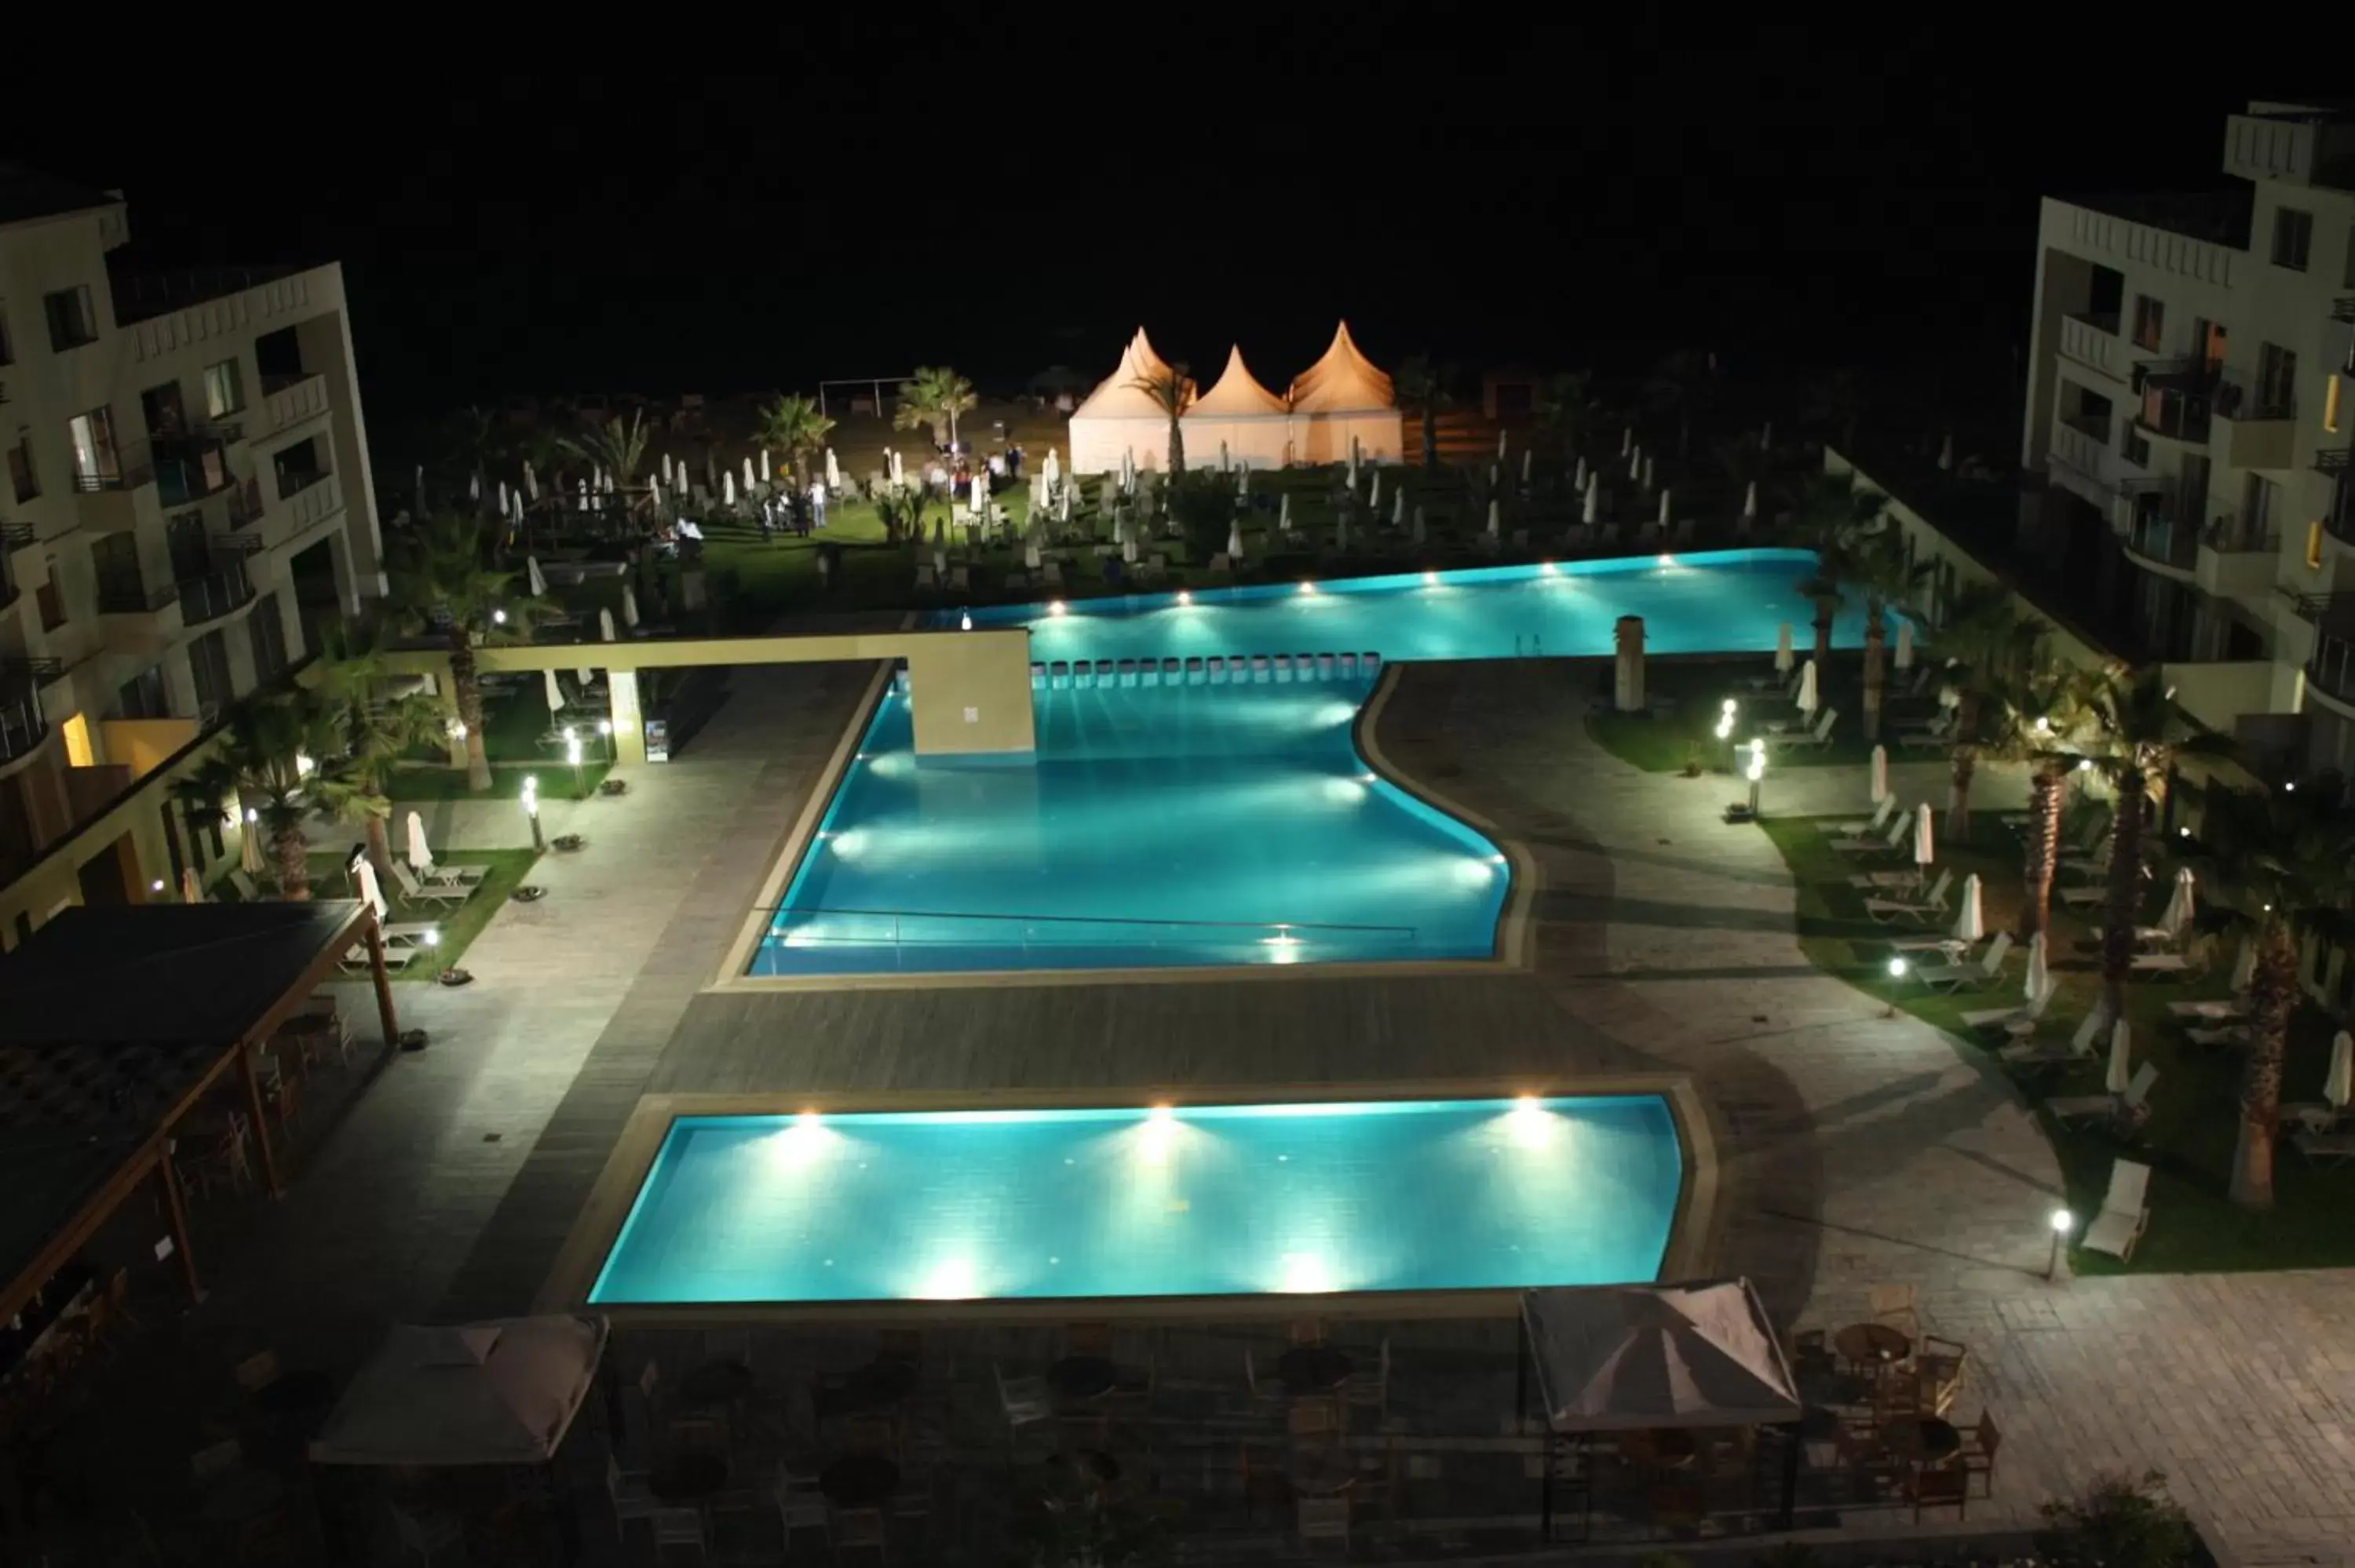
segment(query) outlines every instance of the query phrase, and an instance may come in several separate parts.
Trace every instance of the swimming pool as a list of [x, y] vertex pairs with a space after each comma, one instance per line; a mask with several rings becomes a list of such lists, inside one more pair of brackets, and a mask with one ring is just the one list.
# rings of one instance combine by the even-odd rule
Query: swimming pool
[[1683, 1155], [1673, 1114], [1659, 1095], [1182, 1107], [690, 1117], [674, 1119], [590, 1294], [591, 1304], [778, 1303], [1165, 1297], [1515, 1288], [1654, 1280], [1663, 1264], [1683, 1181]]
[[[749, 964], [754, 977], [1487, 959], [1496, 954], [1510, 873], [1499, 848], [1476, 831], [1371, 773], [1351, 734], [1373, 681], [1365, 670], [1283, 680], [1242, 663], [1231, 681], [1093, 673], [1094, 661], [1238, 660], [1319, 652], [1412, 660], [1608, 654], [1619, 616], [1642, 615], [1652, 652], [1770, 652], [1780, 626], [1809, 616], [1795, 588], [1814, 563], [1805, 551], [1748, 550], [1685, 556], [1519, 567], [1204, 591], [972, 611], [975, 625], [1028, 625], [1035, 664], [1089, 669], [1036, 690], [1037, 753], [1022, 761], [914, 755], [906, 694], [893, 692], [878, 707]], [[1861, 641], [1860, 617], [1850, 611], [1835, 627], [1843, 646]]]

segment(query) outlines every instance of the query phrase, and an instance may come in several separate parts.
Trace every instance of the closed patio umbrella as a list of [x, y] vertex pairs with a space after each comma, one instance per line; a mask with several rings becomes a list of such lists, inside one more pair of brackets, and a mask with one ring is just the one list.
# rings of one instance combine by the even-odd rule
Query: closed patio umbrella
[[531, 502], [537, 502], [539, 498], [539, 492], [536, 471], [529, 461], [526, 460], [523, 465], [523, 491]]
[[1899, 619], [1894, 658], [1895, 668], [1900, 671], [1911, 670], [1914, 662], [1914, 646], [1913, 624], [1910, 620]]
[[191, 905], [203, 903], [202, 890], [194, 866], [184, 866], [180, 874], [180, 892], [183, 902]]
[[1222, 440], [1220, 444], [1220, 471], [1223, 473], [1231, 471], [1231, 460], [1228, 443]]
[[2124, 1095], [2131, 1080], [2131, 1025], [2123, 1017], [2113, 1025], [2105, 1083], [2105, 1090], [2114, 1095]]
[[2042, 993], [2049, 982], [2046, 933], [2040, 931], [2030, 939], [2023, 992], [2027, 1000], [2032, 1002]]
[[1231, 524], [1226, 551], [1231, 562], [1240, 562], [1243, 557], [1243, 543], [1239, 521]]
[[1395, 527], [1401, 525], [1404, 518], [1406, 497], [1402, 487], [1394, 493], [1391, 513], [1391, 525]]
[[1817, 662], [1810, 657], [1802, 667], [1798, 691], [1795, 704], [1802, 714], [1812, 716], [1820, 705]]
[[2194, 874], [2190, 866], [2178, 868], [2169, 900], [2163, 910], [2158, 923], [2171, 939], [2179, 939], [2191, 923], [2195, 907]]
[[361, 899], [373, 907], [379, 923], [389, 918], [389, 906], [380, 889], [373, 863], [362, 857], [358, 862], [356, 874]]
[[1779, 624], [1774, 659], [1774, 668], [1778, 673], [1787, 673], [1792, 667], [1795, 659], [1793, 630], [1791, 623], [1784, 622]]
[[509, 491], [506, 482], [502, 479], [498, 483], [496, 493], [498, 514], [503, 516], [509, 513]]
[[1530, 477], [1532, 449], [1525, 448], [1522, 454], [1520, 468], [1520, 482], [1525, 490], [1529, 484]]
[[1644, 459], [1641, 480], [1644, 488], [1647, 490], [1653, 488], [1656, 482], [1654, 458], [1648, 454]]
[[1599, 488], [1590, 481], [1583, 495], [1582, 523], [1590, 527], [1597, 524], [1599, 514]]
[[1748, 482], [1742, 514], [1742, 518], [1748, 521], [1754, 521], [1758, 514], [1758, 496], [1756, 481]]
[[621, 598], [623, 621], [625, 627], [635, 629], [640, 623], [640, 613], [634, 586], [625, 580], [623, 585]]
[[405, 825], [407, 856], [412, 870], [422, 874], [434, 865], [421, 815], [418, 810], [412, 810], [407, 813]]
[[478, 503], [481, 499], [481, 478], [479, 472], [469, 476], [469, 502]]
[[2334, 1035], [2331, 1056], [2323, 1088], [2324, 1098], [2335, 1109], [2345, 1109], [2350, 1099], [2355, 1099], [2355, 1038], [2343, 1029]]
[[1348, 479], [1349, 487], [1353, 492], [1358, 482], [1360, 460], [1359, 439], [1352, 436], [1348, 458]]
[[554, 669], [543, 671], [546, 699], [552, 721], [564, 706], [563, 693], [558, 674]]
[[1665, 531], [1671, 525], [1671, 491], [1665, 488], [1660, 492], [1657, 519], [1659, 527]]
[[748, 495], [751, 493], [755, 487], [755, 471], [751, 456], [748, 453], [742, 461], [743, 479], [743, 489]]
[[1041, 553], [1035, 530], [1026, 535], [1024, 549], [1024, 559], [1026, 569], [1036, 572], [1041, 566]]
[[945, 580], [949, 569], [946, 551], [936, 543], [932, 556], [936, 576]]
[[1251, 468], [1246, 464], [1239, 471], [1238, 477], [1237, 494], [1239, 501], [1248, 500], [1251, 473]]
[[1586, 459], [1582, 455], [1577, 459], [1573, 480], [1573, 489], [1582, 494], [1589, 488], [1590, 481]]
[[530, 595], [535, 598], [544, 597], [547, 593], [546, 580], [535, 555], [528, 555], [527, 558], [527, 584]]
[[1494, 540], [1499, 536], [1501, 520], [1500, 503], [1493, 497], [1489, 502], [1487, 511], [1486, 531], [1488, 537]]
[[1876, 744], [1870, 755], [1869, 776], [1870, 802], [1877, 808], [1890, 794], [1887, 777], [1887, 756], [1885, 747]]
[[[661, 476], [666, 484], [675, 483], [672, 456], [666, 450], [662, 457]], [[527, 464], [527, 481], [530, 476], [530, 470]]]
[[1055, 482], [1060, 478], [1060, 466], [1056, 449], [1050, 446], [1043, 461], [1041, 471], [1050, 484]]
[[733, 471], [731, 471], [722, 476], [722, 505], [731, 509], [737, 504], [737, 494]]
[[904, 485], [904, 467], [901, 454], [894, 450], [890, 455], [890, 472], [891, 482], [896, 485]]
[[1368, 503], [1369, 511], [1378, 511], [1380, 507], [1381, 489], [1381, 476], [1378, 468], [1371, 475], [1369, 490]]
[[1134, 527], [1124, 524], [1119, 531], [1120, 536], [1121, 556], [1124, 563], [1134, 565], [1137, 559], [1137, 547]]
[[1500, 462], [1508, 457], [1507, 432], [1500, 428], [1497, 436], [1497, 459]]
[[1944, 437], [1939, 453], [1937, 465], [1941, 471], [1952, 471], [1955, 461], [1955, 451], [1953, 436], [1949, 433]]
[[240, 823], [240, 867], [250, 876], [257, 876], [262, 874], [261, 830], [258, 821], [249, 819]]
[[1418, 507], [1412, 518], [1412, 543], [1419, 547], [1426, 543], [1427, 533], [1424, 517], [1422, 509]]
[[1933, 832], [1931, 809], [1927, 802], [1922, 802], [1917, 808], [1915, 829], [1913, 841], [1913, 853], [1917, 867], [1925, 868], [1934, 863], [1935, 846]]
[[1967, 944], [1975, 944], [1982, 938], [1984, 932], [1981, 882], [1978, 874], [1975, 873], [1966, 878], [1952, 934], [1956, 940]]
[[[762, 484], [773, 482], [772, 455], [769, 449], [764, 447], [760, 450], [760, 477]], [[828, 480], [829, 489], [838, 484], [838, 478], [832, 467], [833, 453], [829, 447], [826, 453], [828, 461]]]
[[610, 642], [617, 641], [615, 622], [612, 609], [602, 606], [599, 610], [599, 618], [602, 640]]
[[2240, 941], [2237, 954], [2230, 982], [2232, 991], [2237, 993], [2245, 993], [2253, 983], [2255, 960], [2254, 945], [2244, 936]]
[[1627, 455], [1633, 450], [1633, 438], [1632, 426], [1623, 427], [1623, 439], [1621, 453], [1624, 457]]

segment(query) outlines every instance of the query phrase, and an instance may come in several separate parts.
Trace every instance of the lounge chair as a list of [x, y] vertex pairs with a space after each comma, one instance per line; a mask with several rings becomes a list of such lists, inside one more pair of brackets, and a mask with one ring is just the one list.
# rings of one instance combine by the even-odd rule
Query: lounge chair
[[[365, 942], [354, 944], [338, 960], [338, 968], [347, 974], [365, 975], [370, 972], [369, 956]], [[394, 944], [389, 941], [384, 944], [384, 962], [387, 969], [398, 971], [405, 969], [408, 963], [424, 949], [419, 947]]]
[[2250, 1010], [2244, 999], [2235, 998], [2168, 1002], [2167, 1007], [2170, 1014], [2179, 1018], [2193, 1018], [2216, 1022], [2242, 1021], [2250, 1017]]
[[1953, 728], [1950, 722], [1941, 726], [1906, 731], [1899, 734], [1896, 738], [1900, 747], [1906, 748], [1944, 749], [1952, 744]]
[[2125, 1261], [2129, 1260], [2135, 1245], [2146, 1228], [2149, 1215], [2146, 1197], [2150, 1168], [2139, 1162], [2121, 1159], [2114, 1161], [2109, 1187], [2099, 1213], [2089, 1223], [2079, 1245], [2086, 1251], [2107, 1254]]
[[2342, 1130], [2339, 1124], [2347, 1113], [2325, 1101], [2283, 1102], [2276, 1107], [2279, 1125], [2285, 1128], [2300, 1128], [2318, 1135]]
[[2045, 1104], [2055, 1118], [2065, 1124], [2120, 1111], [2135, 1112], [2143, 1109], [2158, 1075], [2156, 1065], [2147, 1061], [2137, 1067], [2124, 1096], [2105, 1094], [2054, 1097]]
[[1934, 933], [1892, 938], [1888, 941], [1889, 948], [1894, 954], [1914, 954], [1942, 951], [1951, 956], [1946, 961], [1961, 961], [1973, 945], [1951, 935]]
[[1966, 1012], [1958, 1020], [1965, 1028], [1975, 1030], [2001, 1030], [2012, 1032], [2023, 1026], [2031, 1030], [2041, 1019], [2057, 990], [2057, 983], [2048, 976], [2046, 982], [2031, 1001], [2018, 1006]]
[[1892, 791], [1881, 799], [1870, 818], [1823, 824], [1823, 831], [1828, 837], [1867, 837], [1885, 832], [1890, 818], [1896, 809], [1896, 795]]
[[421, 867], [408, 862], [410, 871], [421, 885], [457, 886], [473, 887], [479, 885], [488, 874], [487, 867], [455, 865], [434, 862]]
[[1932, 990], [1953, 991], [1965, 988], [1977, 989], [1991, 983], [1998, 979], [2012, 944], [2009, 932], [2002, 932], [1997, 936], [1978, 959], [1950, 963], [1923, 966], [1914, 970], [1915, 976]]
[[1903, 850], [1907, 836], [1913, 830], [1914, 816], [1913, 812], [1901, 810], [1893, 816], [1885, 829], [1878, 835], [1864, 835], [1850, 839], [1835, 839], [1828, 841], [1828, 847], [1842, 853], [1897, 853]]
[[2337, 1131], [2318, 1133], [2301, 1128], [2291, 1133], [2290, 1141], [2310, 1162], [2318, 1164], [2339, 1164], [2355, 1158], [2355, 1132]]
[[395, 860], [390, 866], [401, 900], [410, 903], [436, 902], [463, 904], [473, 895], [474, 889], [472, 885], [445, 885], [421, 884], [404, 863]]
[[1045, 562], [1041, 569], [1041, 580], [1046, 587], [1058, 589], [1065, 585], [1060, 564], [1052, 560]]
[[2145, 952], [2133, 955], [2130, 960], [2130, 971], [2135, 974], [2152, 976], [2169, 976], [2184, 980], [2196, 980], [2205, 974], [2208, 963], [2208, 948], [2205, 940], [2196, 942], [2184, 951]]
[[1942, 917], [1945, 913], [1945, 895], [1952, 883], [1952, 869], [1944, 867], [1926, 891], [1914, 898], [1867, 896], [1864, 904], [1868, 916], [1878, 923], [1892, 924], [1902, 920], [1916, 921]]
[[1837, 709], [1826, 707], [1811, 729], [1806, 731], [1766, 735], [1765, 738], [1771, 747], [1782, 747], [1813, 748], [1828, 747], [1834, 725], [1838, 715]]
[[2063, 1044], [2020, 1039], [2002, 1048], [1998, 1054], [2008, 1065], [2035, 1069], [2058, 1068], [2090, 1058], [2104, 1024], [2102, 1011], [2098, 1006], [2087, 1012], [2068, 1041]]

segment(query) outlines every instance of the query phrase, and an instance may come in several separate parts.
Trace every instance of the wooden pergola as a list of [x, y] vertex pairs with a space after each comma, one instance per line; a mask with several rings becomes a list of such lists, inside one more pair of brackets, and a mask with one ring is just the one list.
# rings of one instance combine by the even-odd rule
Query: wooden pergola
[[145, 1181], [156, 1181], [183, 1281], [193, 1298], [203, 1295], [171, 1150], [180, 1122], [231, 1072], [240, 1079], [265, 1181], [273, 1196], [284, 1191], [255, 1066], [256, 1051], [299, 1011], [356, 947], [366, 947], [386, 1046], [396, 1044], [400, 1033], [377, 918], [364, 901], [68, 908], [0, 959], [0, 1321], [13, 1317], [83, 1248]]

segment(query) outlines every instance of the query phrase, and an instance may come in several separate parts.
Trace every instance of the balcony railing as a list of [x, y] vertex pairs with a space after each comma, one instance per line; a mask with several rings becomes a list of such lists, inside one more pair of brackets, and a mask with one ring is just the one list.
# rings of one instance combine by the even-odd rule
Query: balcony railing
[[2214, 376], [2202, 362], [2194, 360], [2146, 362], [2137, 367], [2142, 380], [2142, 402], [2135, 422], [2154, 434], [2201, 445], [2209, 440]]
[[2190, 571], [2195, 564], [2198, 537], [2197, 527], [2166, 515], [2143, 515], [2133, 520], [2127, 537], [2127, 547], [2131, 553], [2145, 559]]
[[278, 477], [278, 494], [281, 501], [289, 500], [330, 477], [330, 471], [314, 470], [294, 471], [282, 471]]
[[2268, 527], [2235, 514], [2226, 514], [2211, 518], [2200, 533], [2200, 544], [2203, 548], [2223, 554], [2277, 554], [2280, 546], [2279, 534]]
[[176, 584], [185, 623], [191, 625], [219, 618], [249, 603], [255, 596], [242, 558], [224, 563], [200, 577], [187, 579]]
[[2089, 310], [2074, 310], [2062, 313], [2067, 318], [2082, 323], [2099, 331], [2115, 336], [2120, 330], [2121, 319], [2118, 312], [2095, 312]]
[[259, 480], [257, 476], [240, 482], [230, 492], [228, 506], [229, 526], [233, 529], [242, 529], [260, 520], [265, 510]]
[[158, 612], [172, 604], [179, 595], [176, 586], [168, 584], [151, 589], [136, 576], [101, 577], [97, 594], [98, 609], [101, 614], [140, 615]]
[[2062, 424], [2088, 437], [2106, 448], [2110, 442], [2110, 420], [2108, 416], [2077, 412], [2061, 414], [2060, 420]]
[[12, 762], [27, 754], [46, 737], [48, 728], [36, 691], [27, 688], [0, 697], [0, 761]]
[[2355, 454], [2346, 448], [2318, 450], [2313, 456], [2312, 468], [2316, 471], [2330, 475], [2338, 475], [2349, 468], [2350, 457]]
[[98, 493], [137, 489], [154, 482], [155, 474], [146, 446], [143, 443], [127, 453], [120, 453], [113, 464], [88, 471], [77, 471], [73, 477], [73, 488], [79, 493]]
[[2355, 702], [2355, 641], [2327, 632], [2318, 638], [2315, 651], [2307, 667], [2307, 683], [2343, 702]]
[[35, 524], [18, 521], [0, 523], [0, 548], [11, 551], [30, 547], [39, 541]]
[[2216, 375], [2211, 401], [2216, 416], [2237, 420], [2294, 420], [2296, 413], [2294, 388], [2286, 386], [2270, 387], [2236, 370], [2223, 370]]
[[110, 269], [110, 281], [117, 325], [125, 326], [192, 305], [238, 293], [275, 281], [302, 269], [291, 266], [265, 268], [227, 268], [133, 274]]

